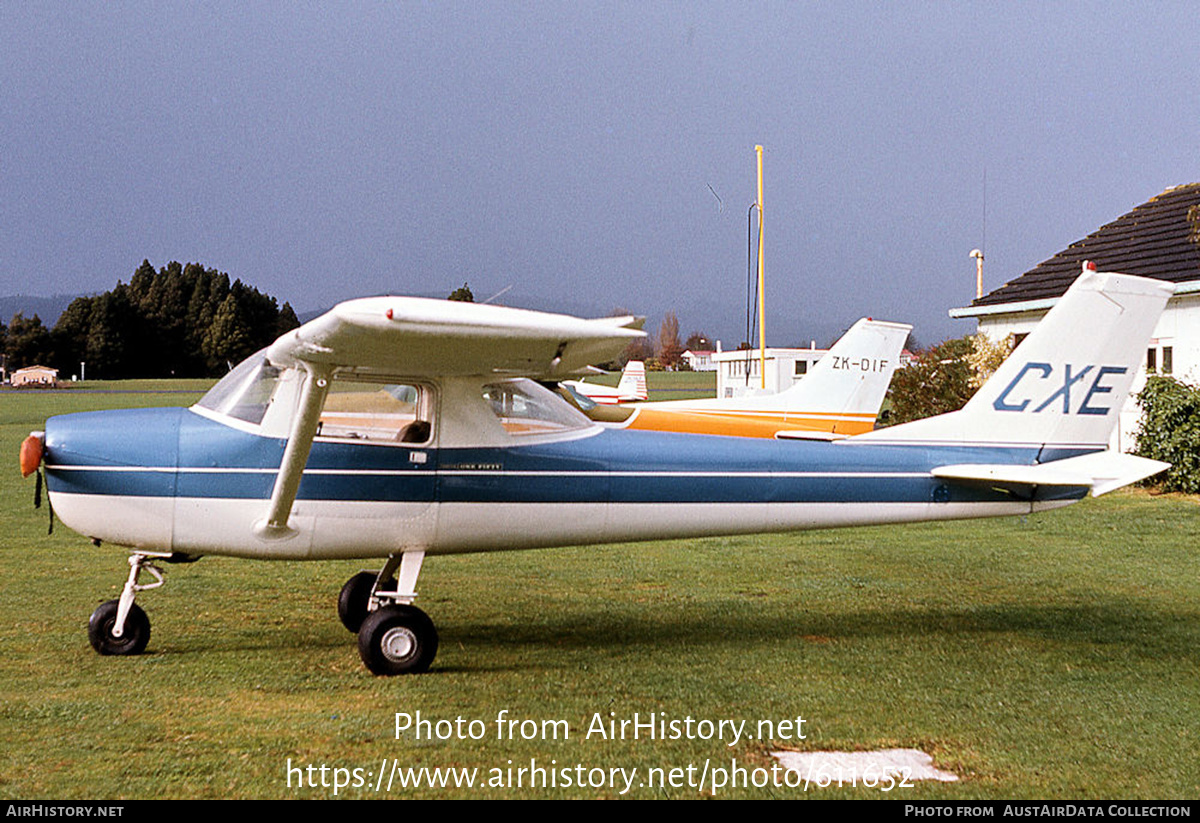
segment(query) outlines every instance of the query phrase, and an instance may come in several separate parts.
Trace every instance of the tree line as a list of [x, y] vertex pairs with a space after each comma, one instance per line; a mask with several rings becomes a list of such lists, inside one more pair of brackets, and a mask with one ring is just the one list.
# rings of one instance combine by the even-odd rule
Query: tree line
[[115, 288], [102, 294], [76, 298], [49, 329], [36, 314], [28, 319], [18, 312], [7, 326], [0, 322], [0, 351], [4, 352], [8, 372], [34, 364], [56, 367], [63, 376], [79, 373], [81, 363], [86, 363], [86, 376], [91, 379], [123, 379], [133, 377], [195, 377], [218, 376], [249, 355], [271, 343], [281, 334], [300, 325], [294, 310], [286, 301], [281, 308], [276, 299], [217, 270], [193, 263], [172, 262], [157, 270], [145, 259], [127, 283], [118, 282]]
[[[617, 369], [623, 368], [631, 359], [643, 361], [647, 370], [690, 370], [690, 365], [682, 356], [685, 351], [711, 350], [712, 345], [707, 335], [699, 331], [692, 331], [684, 342], [680, 343], [680, 327], [676, 314], [672, 311], [666, 311], [657, 335], [636, 339], [630, 342], [620, 356], [607, 366]], [[629, 310], [619, 307], [610, 312], [614, 317], [632, 314]]]

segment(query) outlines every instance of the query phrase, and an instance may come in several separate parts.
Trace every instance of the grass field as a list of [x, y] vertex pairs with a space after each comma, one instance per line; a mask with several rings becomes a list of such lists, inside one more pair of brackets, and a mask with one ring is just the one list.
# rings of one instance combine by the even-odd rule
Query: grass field
[[[647, 389], [650, 401], [661, 401], [705, 397], [710, 398], [716, 395], [716, 372], [676, 372], [648, 371], [647, 376]], [[615, 387], [620, 380], [620, 372], [587, 377], [587, 381]]]
[[[96, 547], [60, 526], [48, 537], [46, 510], [32, 510], [33, 479], [19, 480], [16, 446], [50, 414], [101, 407], [189, 403], [193, 395], [69, 393], [0, 395], [0, 451], [11, 461], [0, 477], [0, 595], [6, 611], [0, 626], [0, 796], [7, 798], [325, 798], [333, 788], [288, 787], [287, 765], [356, 769], [369, 778], [385, 764], [489, 770], [526, 766], [661, 769], [737, 764], [769, 767], [772, 749], [919, 747], [962, 780], [895, 790], [748, 788], [721, 791], [717, 797], [1062, 798], [1200, 798], [1200, 562], [1195, 545], [1200, 509], [1194, 500], [1127, 491], [1038, 517], [430, 559], [422, 573], [420, 603], [440, 627], [441, 651], [427, 676], [381, 679], [368, 675], [335, 612], [336, 594], [358, 563], [259, 563], [218, 558], [167, 568], [167, 586], [139, 596], [154, 625], [147, 655], [101, 659], [87, 645], [86, 620], [97, 603], [116, 596], [128, 568], [120, 548]], [[806, 740], [622, 740], [584, 739], [592, 717], [656, 712], [675, 719], [781, 720], [803, 716]], [[613, 789], [421, 788], [375, 794], [372, 785], [340, 791], [343, 797], [611, 797]], [[428, 740], [395, 733], [395, 714], [419, 712], [424, 719], [481, 719], [488, 729], [481, 740]], [[504, 709], [512, 719], [567, 720], [570, 739], [496, 740], [495, 718]], [[635, 788], [628, 797], [707, 797], [690, 787]]]

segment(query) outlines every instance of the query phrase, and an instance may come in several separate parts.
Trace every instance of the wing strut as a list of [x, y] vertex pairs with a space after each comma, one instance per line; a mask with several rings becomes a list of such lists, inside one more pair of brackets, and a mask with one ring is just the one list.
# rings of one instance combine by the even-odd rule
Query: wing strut
[[328, 390], [332, 367], [301, 361], [307, 374], [300, 400], [300, 406], [293, 421], [279, 471], [272, 492], [266, 516], [255, 524], [254, 532], [258, 537], [269, 540], [282, 540], [293, 536], [298, 532], [287, 525], [317, 428]]

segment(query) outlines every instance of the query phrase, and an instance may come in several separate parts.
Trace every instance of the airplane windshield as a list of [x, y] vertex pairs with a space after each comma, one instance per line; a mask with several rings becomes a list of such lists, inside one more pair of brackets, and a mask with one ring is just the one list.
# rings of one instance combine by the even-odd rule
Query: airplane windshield
[[248, 358], [232, 370], [198, 401], [197, 405], [215, 412], [255, 424], [261, 423], [281, 373], [279, 369], [268, 362], [264, 349]]

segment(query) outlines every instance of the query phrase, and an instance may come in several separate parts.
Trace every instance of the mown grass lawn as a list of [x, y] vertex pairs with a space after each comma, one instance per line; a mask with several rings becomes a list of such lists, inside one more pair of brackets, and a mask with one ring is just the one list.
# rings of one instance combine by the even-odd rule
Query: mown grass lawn
[[[714, 397], [716, 393], [716, 372], [680, 372], [648, 371], [647, 376], [648, 401], [658, 401]], [[620, 371], [587, 377], [587, 381], [615, 387], [619, 383]]]
[[[430, 558], [422, 574], [420, 604], [438, 623], [442, 648], [429, 675], [389, 679], [369, 676], [335, 614], [335, 597], [358, 563], [263, 563], [217, 558], [167, 568], [167, 586], [139, 597], [154, 625], [147, 655], [101, 659], [88, 646], [85, 623], [96, 604], [117, 595], [128, 568], [120, 548], [96, 547], [60, 526], [47, 536], [47, 512], [32, 509], [33, 479], [22, 481], [16, 469], [17, 445], [51, 413], [118, 405], [185, 404], [194, 396], [150, 394], [0, 394], [0, 454], [10, 454], [9, 471], [0, 472], [0, 645], [0, 796], [7, 798], [328, 797], [332, 789], [288, 786], [287, 766], [327, 765], [374, 775], [383, 764], [478, 769], [480, 777], [529, 764], [648, 770], [738, 764], [768, 768], [772, 749], [918, 747], [962, 780], [895, 790], [735, 788], [717, 797], [1064, 798], [1200, 798], [1200, 561], [1196, 547], [1200, 508], [1193, 499], [1128, 491], [1031, 518]], [[719, 741], [584, 738], [595, 715], [615, 717], [758, 721], [804, 717], [807, 739]], [[418, 740], [411, 732], [395, 737], [396, 712], [430, 719], [478, 719], [488, 727], [483, 740]], [[447, 788], [391, 791], [393, 797], [611, 797], [616, 789]], [[511, 719], [566, 720], [570, 739], [496, 740], [495, 719], [505, 709]], [[634, 786], [631, 797], [701, 797], [695, 789]], [[338, 796], [376, 798], [372, 783]]]

